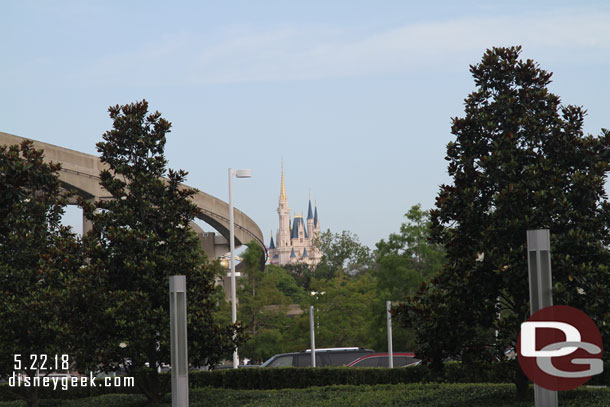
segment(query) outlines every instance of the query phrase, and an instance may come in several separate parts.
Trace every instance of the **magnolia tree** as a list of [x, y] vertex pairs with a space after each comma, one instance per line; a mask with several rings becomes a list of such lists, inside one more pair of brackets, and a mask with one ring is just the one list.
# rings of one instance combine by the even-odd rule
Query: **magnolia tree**
[[80, 269], [83, 260], [80, 242], [70, 229], [62, 226], [60, 222], [67, 200], [66, 192], [62, 190], [58, 177], [59, 164], [44, 163], [42, 151], [34, 149], [31, 141], [25, 141], [20, 145], [0, 147], [0, 320], [2, 324], [0, 331], [0, 377], [6, 378], [13, 375], [23, 375], [31, 386], [15, 386], [16, 393], [26, 400], [30, 407], [38, 406], [38, 391], [31, 381], [35, 375], [44, 376], [52, 371], [69, 369], [82, 344], [77, 326], [79, 307], [82, 303], [81, 298], [75, 295], [75, 288], [86, 285], [85, 274], [81, 274]]
[[[526, 258], [526, 229], [550, 228], [555, 303], [577, 307], [592, 317], [602, 331], [606, 350], [610, 344], [610, 310], [609, 233], [610, 208], [604, 188], [609, 166], [610, 132], [603, 130], [599, 137], [583, 134], [584, 109], [578, 106], [561, 105], [559, 97], [548, 90], [552, 75], [532, 60], [520, 60], [521, 47], [489, 49], [478, 64], [470, 67], [477, 88], [465, 99], [465, 116], [453, 119], [451, 131], [456, 138], [447, 145], [448, 171], [453, 183], [441, 186], [432, 215], [432, 241], [445, 246], [447, 265], [440, 274], [426, 284], [398, 310], [407, 325], [416, 332], [420, 356], [438, 369], [446, 357], [461, 358], [465, 363], [487, 362], [503, 358], [504, 351], [515, 346], [520, 325], [529, 315], [528, 272]], [[515, 380], [521, 396], [526, 391], [527, 380], [515, 363]]]
[[190, 199], [196, 191], [181, 186], [187, 174], [183, 171], [168, 170], [164, 152], [166, 137], [172, 125], [157, 112], [148, 114], [148, 103], [144, 101], [108, 108], [114, 127], [105, 133], [97, 148], [107, 168], [100, 173], [101, 184], [111, 197], [92, 203], [82, 202], [85, 215], [92, 223], [92, 230], [84, 237], [90, 268], [98, 276], [99, 288], [95, 301], [100, 305], [95, 312], [98, 322], [92, 327], [98, 347], [94, 355], [108, 369], [113, 369], [120, 365], [136, 377], [136, 384], [146, 395], [151, 405], [158, 403], [161, 397], [157, 367], [170, 362], [169, 311], [168, 277], [172, 275], [185, 275], [187, 284], [189, 361], [192, 366], [214, 365], [226, 354], [230, 354], [243, 339], [241, 326], [217, 324], [212, 316], [218, 301], [214, 284], [219, 265], [208, 263], [196, 235], [189, 227], [199, 209]]

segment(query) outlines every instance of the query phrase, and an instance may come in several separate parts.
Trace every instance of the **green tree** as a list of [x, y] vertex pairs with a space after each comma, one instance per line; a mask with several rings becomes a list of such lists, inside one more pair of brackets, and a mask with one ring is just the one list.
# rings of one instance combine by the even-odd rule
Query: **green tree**
[[442, 268], [444, 263], [444, 251], [441, 245], [429, 241], [431, 233], [431, 225], [428, 212], [421, 209], [421, 205], [413, 205], [405, 215], [407, 222], [401, 224], [400, 234], [390, 233], [387, 241], [383, 239], [376, 244], [375, 256], [378, 281], [381, 290], [387, 291], [392, 300], [405, 300], [408, 294], [413, 294], [422, 282], [428, 279]]
[[314, 277], [315, 271], [315, 267], [305, 263], [297, 263], [293, 264], [282, 265], [282, 268], [290, 273], [294, 278], [298, 285], [306, 291], [310, 290], [311, 279]]
[[[394, 302], [403, 301], [416, 292], [422, 282], [427, 280], [442, 269], [444, 262], [444, 251], [441, 245], [429, 241], [431, 233], [431, 225], [428, 211], [423, 211], [420, 204], [411, 207], [405, 215], [407, 222], [401, 224], [399, 233], [390, 234], [387, 241], [383, 239], [376, 244], [376, 250], [374, 254], [376, 264], [377, 292], [375, 301], [371, 304], [373, 318], [370, 325], [371, 335], [374, 340], [373, 347], [377, 350], [387, 350], [387, 325], [385, 319], [385, 302], [389, 300]], [[406, 329], [397, 323], [393, 325], [393, 339], [394, 349], [400, 349], [406, 351], [412, 350], [415, 346], [413, 331]]]
[[276, 287], [295, 304], [298, 304], [302, 302], [304, 297], [307, 295], [304, 287], [300, 286], [294, 275], [289, 271], [279, 266], [270, 264], [266, 268], [266, 274], [272, 277], [276, 282]]
[[246, 279], [239, 291], [238, 318], [245, 323], [246, 331], [251, 338], [240, 349], [240, 356], [249, 358], [254, 361], [261, 362], [275, 354], [284, 352], [293, 346], [290, 333], [294, 331], [293, 327], [295, 320], [287, 315], [288, 308], [290, 304], [298, 303], [304, 296], [303, 289], [298, 286], [294, 278], [290, 273], [278, 266], [270, 265], [265, 269], [265, 259], [263, 249], [256, 243], [251, 241], [242, 256], [245, 265]]
[[[0, 317], [3, 326], [0, 332], [0, 377], [20, 372], [32, 379], [36, 374], [36, 367], [41, 368], [41, 375], [49, 374], [52, 360], [43, 365], [43, 355], [62, 355], [77, 356], [80, 333], [75, 327], [74, 318], [79, 312], [77, 307], [84, 302], [69, 289], [79, 286], [85, 276], [78, 271], [83, 262], [82, 249], [79, 239], [68, 228], [61, 225], [61, 219], [67, 200], [67, 194], [61, 189], [58, 177], [59, 164], [44, 163], [42, 150], [35, 150], [31, 141], [25, 141], [20, 145], [0, 147]], [[38, 396], [37, 387], [31, 386], [17, 392], [32, 407], [38, 406]]]
[[246, 284], [243, 283], [239, 291], [239, 318], [247, 324], [248, 331], [253, 335], [257, 334], [261, 323], [265, 324], [266, 320], [269, 316], [265, 311], [266, 306], [274, 305], [278, 306], [287, 304], [290, 302], [289, 298], [283, 295], [277, 288], [274, 281], [264, 272], [264, 252], [260, 245], [254, 242], [250, 242], [242, 257], [243, 259], [242, 263], [246, 265]]
[[240, 356], [249, 358], [254, 361], [261, 362], [275, 354], [284, 352], [291, 347], [291, 337], [288, 333], [292, 331], [291, 326], [295, 321], [286, 314], [293, 300], [278, 289], [279, 277], [278, 273], [265, 273], [257, 286], [256, 294], [252, 296], [250, 291], [245, 287], [239, 296], [238, 315], [240, 320], [244, 322], [249, 339], [240, 349]]
[[[520, 47], [488, 49], [479, 64], [470, 67], [477, 88], [465, 101], [465, 117], [453, 119], [452, 133], [457, 138], [447, 145], [448, 172], [453, 179], [452, 185], [442, 185], [432, 214], [433, 240], [446, 248], [448, 262], [446, 268], [400, 309], [410, 327], [416, 329], [421, 354], [439, 366], [444, 356], [458, 356], [468, 363], [486, 358], [485, 345], [495, 343], [498, 358], [507, 347], [515, 345], [520, 325], [527, 318], [529, 311], [526, 253], [526, 229], [550, 228], [555, 303], [574, 306], [583, 310], [593, 318], [602, 331], [605, 348], [610, 344], [610, 305], [607, 293], [610, 288], [608, 223], [610, 209], [604, 189], [609, 163], [610, 132], [603, 130], [601, 137], [585, 136], [582, 129], [585, 112], [581, 107], [560, 105], [560, 98], [547, 90], [552, 76], [532, 61], [519, 59]], [[515, 378], [519, 394], [523, 395], [528, 381], [516, 365]]]
[[168, 277], [175, 274], [185, 275], [187, 283], [189, 360], [193, 366], [215, 365], [224, 354], [232, 351], [242, 340], [240, 326], [222, 326], [213, 320], [213, 311], [216, 307], [214, 283], [218, 263], [208, 264], [196, 236], [189, 228], [190, 223], [198, 213], [198, 209], [189, 198], [196, 192], [182, 186], [187, 173], [181, 170], [167, 170], [164, 148], [171, 125], [159, 112], [148, 114], [148, 103], [144, 100], [132, 104], [110, 107], [109, 111], [114, 127], [103, 135], [103, 141], [96, 145], [102, 161], [107, 167], [100, 173], [101, 183], [111, 197], [91, 204], [82, 202], [86, 217], [92, 222], [92, 231], [84, 237], [90, 259], [90, 267], [99, 275], [101, 298], [96, 342], [102, 345], [95, 356], [111, 367], [122, 364], [136, 376], [136, 384], [146, 396], [150, 405], [157, 404], [161, 397], [157, 367], [170, 360]]
[[257, 282], [260, 282], [265, 268], [265, 254], [263, 249], [259, 244], [254, 241], [252, 241], [246, 244], [247, 248], [242, 255], [242, 262], [245, 266], [245, 273], [251, 290], [252, 296], [256, 296], [256, 288]]
[[[308, 310], [310, 305], [314, 306], [316, 326], [316, 345], [320, 347], [339, 347], [354, 346], [371, 347], [373, 340], [370, 335], [369, 325], [372, 319], [370, 304], [374, 302], [376, 293], [376, 284], [375, 277], [369, 271], [353, 276], [344, 276], [338, 275], [331, 279], [312, 279], [312, 289], [314, 293], [306, 300], [304, 309]], [[307, 338], [308, 326], [300, 333]]]
[[333, 233], [329, 230], [320, 234], [316, 244], [323, 256], [314, 271], [314, 277], [319, 278], [333, 279], [336, 276], [351, 275], [355, 275], [369, 269], [372, 265], [373, 261], [370, 249], [366, 246], [360, 243], [358, 236], [348, 231], [344, 231], [340, 234]]

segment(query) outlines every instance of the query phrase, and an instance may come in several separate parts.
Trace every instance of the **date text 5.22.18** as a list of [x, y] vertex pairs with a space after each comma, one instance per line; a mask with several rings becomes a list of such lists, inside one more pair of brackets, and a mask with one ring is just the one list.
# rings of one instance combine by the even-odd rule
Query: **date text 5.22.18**
[[36, 354], [24, 355], [18, 354], [14, 354], [14, 371], [25, 370], [45, 370], [56, 371], [63, 370], [67, 371], [69, 368], [69, 355], [65, 354], [58, 355]]

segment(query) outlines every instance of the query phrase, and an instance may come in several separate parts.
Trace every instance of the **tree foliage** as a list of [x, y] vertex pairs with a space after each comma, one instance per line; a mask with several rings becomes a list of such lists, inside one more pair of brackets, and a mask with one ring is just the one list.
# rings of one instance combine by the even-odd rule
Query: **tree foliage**
[[265, 258], [263, 250], [256, 242], [250, 242], [242, 256], [245, 267], [246, 276], [239, 290], [238, 317], [245, 325], [246, 331], [250, 338], [240, 349], [240, 357], [246, 357], [255, 362], [262, 362], [275, 354], [284, 352], [288, 349], [293, 350], [295, 320], [288, 316], [287, 312], [291, 304], [298, 304], [304, 295], [303, 288], [298, 286], [292, 274], [278, 266], [269, 265], [265, 268]]
[[[316, 346], [321, 347], [348, 347], [355, 346], [370, 347], [372, 343], [369, 327], [372, 320], [371, 305], [375, 301], [376, 289], [375, 277], [368, 271], [355, 276], [344, 276], [338, 275], [331, 279], [313, 279], [312, 284], [313, 294], [307, 300], [304, 309], [306, 313], [304, 317], [308, 317], [308, 305], [313, 305], [316, 325]], [[302, 334], [306, 335], [307, 330]]]
[[[387, 240], [383, 239], [376, 244], [375, 257], [375, 273], [377, 285], [377, 293], [374, 301], [371, 305], [373, 322], [370, 326], [370, 335], [373, 340], [373, 347], [377, 350], [387, 350], [387, 326], [385, 318], [386, 301], [398, 302], [407, 300], [408, 296], [415, 293], [423, 282], [428, 280], [442, 269], [444, 262], [444, 250], [441, 245], [429, 241], [431, 233], [431, 223], [429, 219], [429, 212], [421, 209], [420, 204], [411, 207], [405, 215], [406, 221], [401, 224], [399, 233], [393, 233], [388, 236]], [[412, 330], [407, 330], [398, 323], [394, 323], [393, 330], [393, 337], [394, 349], [409, 351], [414, 349], [414, 335]]]
[[[258, 261], [262, 255], [258, 246], [249, 246], [243, 256], [247, 275], [239, 295], [239, 317], [246, 325], [251, 338], [240, 350], [240, 355], [261, 361], [277, 353], [302, 350], [309, 347], [309, 305], [315, 306], [316, 322], [316, 344], [328, 347], [351, 346], [371, 347], [381, 351], [387, 350], [386, 300], [398, 301], [406, 299], [409, 294], [414, 292], [423, 280], [427, 279], [439, 269], [443, 261], [443, 252], [440, 245], [428, 242], [431, 230], [428, 214], [418, 205], [411, 208], [406, 215], [407, 221], [400, 227], [400, 232], [380, 241], [374, 254], [359, 242], [357, 236], [347, 230], [339, 234], [325, 231], [318, 242], [323, 254], [322, 262], [314, 268], [302, 263], [283, 267], [269, 264], [263, 272]], [[395, 324], [393, 334], [394, 350], [412, 351], [414, 343], [414, 333]], [[288, 304], [299, 304], [303, 314], [287, 317]]]
[[446, 268], [402, 307], [401, 312], [410, 327], [416, 329], [420, 355], [439, 366], [444, 357], [451, 356], [470, 361], [486, 358], [485, 345], [495, 344], [498, 358], [507, 347], [515, 345], [520, 325], [529, 315], [529, 305], [526, 254], [526, 229], [550, 228], [555, 303], [575, 306], [589, 314], [602, 330], [605, 348], [609, 345], [610, 307], [607, 292], [610, 287], [608, 222], [610, 210], [604, 188], [609, 162], [610, 133], [604, 129], [600, 137], [585, 136], [582, 129], [585, 112], [581, 107], [560, 104], [560, 98], [547, 90], [552, 76], [532, 60], [520, 60], [521, 47], [488, 49], [479, 64], [470, 67], [477, 88], [465, 99], [465, 116], [453, 119], [451, 132], [456, 137], [447, 147], [448, 172], [454, 183], [441, 186], [431, 218], [433, 242], [445, 246], [448, 262]]
[[395, 301], [406, 299], [407, 295], [414, 293], [422, 282], [428, 279], [442, 268], [444, 261], [444, 251], [441, 245], [429, 241], [431, 233], [431, 225], [428, 212], [421, 209], [419, 204], [411, 207], [405, 215], [407, 222], [401, 224], [399, 233], [390, 234], [387, 241], [383, 239], [376, 244], [375, 258], [376, 260], [378, 281], [381, 289], [387, 291], [391, 299]]
[[336, 276], [349, 275], [354, 275], [367, 270], [371, 266], [373, 261], [370, 250], [368, 247], [360, 243], [358, 236], [348, 231], [344, 231], [340, 234], [328, 230], [320, 234], [316, 244], [322, 253], [322, 257], [314, 272], [315, 278], [324, 278], [329, 279]]
[[305, 263], [295, 263], [293, 264], [287, 264], [282, 266], [282, 270], [283, 269], [289, 272], [294, 278], [298, 285], [304, 289], [305, 291], [309, 291], [312, 278], [314, 278], [315, 272], [315, 267]]
[[[20, 355], [21, 373], [33, 377], [37, 367], [51, 367], [51, 362], [43, 366], [33, 360], [31, 356], [68, 354], [72, 357], [76, 357], [79, 341], [79, 333], [73, 320], [79, 311], [77, 306], [82, 303], [72, 287], [78, 287], [83, 277], [79, 271], [83, 258], [79, 240], [67, 227], [63, 227], [60, 222], [67, 200], [67, 193], [61, 189], [58, 177], [59, 164], [43, 162], [43, 151], [34, 149], [32, 141], [25, 141], [19, 145], [0, 147], [0, 318], [2, 324], [0, 331], [0, 377], [10, 375], [15, 369], [14, 355]], [[37, 388], [30, 386], [22, 396], [28, 400], [28, 406], [38, 406]], [[41, 376], [51, 371], [43, 368]]]
[[102, 162], [108, 166], [100, 174], [102, 187], [111, 195], [92, 204], [82, 201], [85, 214], [92, 223], [92, 231], [84, 237], [90, 259], [90, 267], [99, 275], [101, 308], [98, 315], [97, 343], [104, 343], [95, 356], [104, 361], [110, 369], [120, 363], [140, 375], [140, 387], [153, 405], [160, 397], [156, 367], [170, 361], [168, 277], [172, 275], [185, 275], [187, 283], [189, 360], [193, 366], [214, 365], [242, 339], [240, 335], [234, 341], [233, 334], [242, 332], [239, 326], [219, 326], [212, 317], [215, 306], [214, 276], [219, 270], [207, 263], [196, 236], [188, 226], [198, 212], [198, 208], [189, 199], [195, 191], [182, 186], [187, 173], [181, 170], [167, 170], [164, 148], [171, 125], [157, 112], [149, 114], [147, 101], [130, 104], [108, 108], [114, 127], [103, 135], [103, 141], [96, 145]]

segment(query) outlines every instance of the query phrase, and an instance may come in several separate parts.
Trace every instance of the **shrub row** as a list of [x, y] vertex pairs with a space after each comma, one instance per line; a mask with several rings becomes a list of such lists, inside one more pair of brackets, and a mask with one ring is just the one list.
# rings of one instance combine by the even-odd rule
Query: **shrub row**
[[[237, 389], [274, 389], [320, 387], [336, 385], [370, 385], [427, 382], [509, 382], [501, 373], [506, 366], [494, 365], [479, 369], [465, 368], [459, 363], [450, 363], [441, 374], [435, 373], [425, 366], [418, 366], [398, 369], [332, 367], [310, 368], [263, 368], [231, 369], [190, 372], [189, 377], [189, 384], [191, 388], [207, 387]], [[39, 394], [41, 399], [75, 399], [116, 393], [131, 394], [140, 392], [137, 387], [104, 387], [102, 380], [96, 380], [97, 387], [70, 387], [66, 390], [55, 390], [51, 387], [38, 387]], [[19, 399], [19, 393], [23, 394], [28, 388], [11, 388], [6, 383], [0, 385], [0, 401]], [[160, 387], [169, 393], [171, 386], [171, 374], [161, 374]]]
[[[314, 405], [318, 407], [346, 407], [395, 406], [400, 405], [426, 407], [471, 407], [475, 406], [496, 407], [528, 407], [532, 405], [533, 393], [531, 387], [527, 401], [516, 400], [515, 387], [509, 384], [477, 384], [414, 383], [410, 384], [365, 386], [343, 386], [317, 387], [305, 389], [263, 390], [235, 390], [215, 388], [191, 389], [189, 406], [194, 407], [230, 407], [242, 405], [253, 407], [308, 407]], [[110, 394], [77, 400], [42, 400], [40, 407], [140, 407], [145, 399], [143, 395], [127, 394]], [[579, 389], [560, 394], [560, 405], [567, 407], [607, 407], [610, 403], [610, 389]], [[0, 402], [0, 407], [25, 407], [22, 401]], [[158, 407], [171, 407], [171, 399], [168, 395]]]
[[[424, 365], [393, 369], [375, 368], [357, 368], [335, 367], [307, 368], [261, 368], [231, 369], [203, 372], [190, 372], [189, 377], [189, 384], [192, 389], [206, 387], [251, 390], [291, 389], [340, 385], [370, 385], [435, 382], [440, 383], [512, 383], [513, 365], [516, 361], [479, 366], [466, 366], [456, 362], [446, 364], [443, 372], [434, 372]], [[70, 387], [66, 390], [54, 390], [50, 388], [39, 388], [40, 397], [47, 399], [75, 399], [115, 393], [126, 394], [139, 393], [138, 387], [78, 387]], [[19, 393], [27, 389], [10, 388], [6, 383], [0, 385], [0, 401], [15, 400]], [[603, 374], [595, 376], [588, 384], [610, 386], [610, 364], [607, 363]], [[169, 394], [171, 386], [171, 374], [162, 374], [160, 386]]]
[[477, 369], [473, 368], [464, 369], [460, 363], [451, 363], [440, 373], [433, 372], [426, 366], [418, 366], [394, 369], [329, 367], [315, 368], [265, 368], [231, 369], [191, 374], [189, 379], [192, 387], [209, 387], [240, 389], [267, 389], [306, 388], [316, 386], [347, 385], [370, 385], [408, 383], [427, 382], [469, 383], [476, 382], [499, 383], [512, 381], [505, 373], [507, 366], [498, 364]]
[[[469, 407], [478, 405], [493, 406], [489, 401], [498, 400], [509, 400], [514, 401], [514, 389], [511, 385], [501, 384], [432, 384], [412, 383], [410, 384], [366, 386], [340, 386], [316, 387], [305, 389], [259, 390], [231, 390], [219, 389], [197, 390], [191, 393], [191, 405], [197, 407], [210, 406], [225, 407], [239, 405], [247, 405], [253, 407], [307, 407], [311, 406], [326, 407], [403, 406], [438, 407]], [[515, 407], [511, 404], [506, 404], [501, 407], [508, 406]]]

